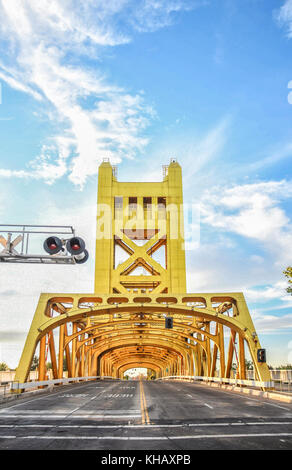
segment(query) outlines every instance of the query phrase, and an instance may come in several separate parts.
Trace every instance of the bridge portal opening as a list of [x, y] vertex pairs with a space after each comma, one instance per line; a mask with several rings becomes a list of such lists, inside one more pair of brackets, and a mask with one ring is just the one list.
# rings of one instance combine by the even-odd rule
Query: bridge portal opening
[[131, 379], [132, 380], [147, 379], [148, 373], [147, 375], [148, 369], [146, 368], [132, 368], [130, 369], [129, 369], [124, 372], [124, 376], [123, 378], [127, 380]]

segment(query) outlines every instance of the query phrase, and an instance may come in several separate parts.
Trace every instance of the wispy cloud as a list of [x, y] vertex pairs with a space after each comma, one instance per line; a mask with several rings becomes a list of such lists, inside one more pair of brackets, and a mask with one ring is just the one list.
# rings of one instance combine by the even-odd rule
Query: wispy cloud
[[231, 121], [231, 117], [223, 117], [217, 124], [206, 133], [206, 135], [194, 142], [188, 147], [184, 153], [184, 166], [189, 169], [184, 179], [185, 186], [193, 185], [193, 177], [212, 160], [218, 156], [223, 148], [227, 138], [227, 134]]
[[282, 6], [278, 9], [276, 10], [274, 15], [277, 22], [286, 29], [287, 33], [287, 35], [290, 39], [292, 36], [292, 0], [286, 0]]
[[292, 256], [287, 247], [291, 246], [292, 242], [292, 225], [288, 217], [279, 202], [292, 197], [292, 185], [291, 181], [281, 180], [283, 181], [273, 181], [233, 186], [225, 188], [215, 188], [206, 192], [202, 198], [201, 213], [202, 221], [207, 224], [222, 230], [226, 232], [230, 232], [248, 238], [253, 239], [274, 254], [275, 262], [287, 264], [292, 261]]
[[[245, 289], [245, 293], [247, 297], [250, 301], [268, 302], [272, 300], [280, 300], [286, 304], [292, 307], [292, 296], [286, 293], [287, 281], [279, 281], [272, 285], [266, 286], [259, 288], [249, 288]], [[269, 307], [275, 309], [275, 307]]]
[[271, 166], [276, 164], [280, 161], [287, 159], [292, 158], [292, 143], [290, 142], [289, 142], [285, 144], [282, 144], [275, 149], [266, 156], [258, 160], [247, 165], [248, 170], [253, 171], [255, 171], [261, 168], [266, 168], [267, 166]]
[[[42, 109], [54, 125], [58, 123], [59, 131], [45, 142], [38, 157], [29, 162], [26, 169], [16, 170], [1, 170], [0, 177], [29, 177], [43, 180], [50, 184], [65, 175], [75, 184], [82, 186], [88, 176], [96, 173], [99, 162], [105, 157], [109, 157], [113, 163], [118, 163], [124, 158], [133, 158], [138, 152], [142, 152], [149, 141], [143, 133], [155, 115], [154, 110], [146, 103], [143, 95], [139, 93], [132, 94], [110, 82], [103, 74], [99, 60], [105, 48], [112, 47], [130, 42], [134, 29], [141, 31], [152, 31], [168, 25], [173, 14], [205, 3], [176, 0], [146, 0], [134, 1], [118, 0], [110, 2], [104, 0], [97, 2], [90, 0], [86, 2], [47, 0], [32, 3], [28, 0], [0, 0], [0, 14], [1, 18], [0, 35], [6, 48], [2, 48], [0, 68], [0, 78], [15, 89], [29, 94], [35, 99], [42, 102]], [[94, 62], [94, 66], [84, 65], [86, 54]]]
[[134, 28], [140, 32], [148, 32], [155, 31], [170, 25], [173, 23], [175, 13], [183, 10], [185, 11], [204, 6], [209, 4], [209, 2], [202, 0], [195, 0], [191, 1], [185, 0], [144, 0], [144, 1], [136, 3], [136, 7], [134, 7], [133, 14], [130, 18], [130, 21]]

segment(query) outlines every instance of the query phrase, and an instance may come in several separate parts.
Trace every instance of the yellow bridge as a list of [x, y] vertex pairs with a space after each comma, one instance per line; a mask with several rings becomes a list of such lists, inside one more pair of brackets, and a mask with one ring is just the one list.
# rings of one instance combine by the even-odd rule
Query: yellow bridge
[[[267, 363], [258, 361], [257, 351], [261, 346], [246, 303], [242, 293], [186, 293], [186, 282], [182, 182], [181, 166], [174, 160], [165, 168], [163, 181], [152, 183], [118, 182], [114, 169], [107, 160], [99, 166], [98, 189], [95, 282], [94, 293], [71, 294], [55, 293], [41, 293], [40, 298], [14, 379], [22, 384], [27, 381], [33, 357], [39, 347], [39, 381], [45, 381], [47, 373], [46, 369], [47, 351], [49, 351], [54, 379], [62, 379], [65, 360], [69, 377], [109, 376], [115, 378], [122, 378], [127, 370], [136, 367], [148, 368], [148, 375], [158, 378], [185, 375], [201, 377], [214, 377], [216, 373], [222, 378], [230, 379], [233, 361], [238, 364], [236, 378], [246, 380], [245, 355], [248, 349], [254, 365], [256, 380], [268, 383], [271, 379]], [[167, 329], [165, 320], [171, 316], [173, 324]]]

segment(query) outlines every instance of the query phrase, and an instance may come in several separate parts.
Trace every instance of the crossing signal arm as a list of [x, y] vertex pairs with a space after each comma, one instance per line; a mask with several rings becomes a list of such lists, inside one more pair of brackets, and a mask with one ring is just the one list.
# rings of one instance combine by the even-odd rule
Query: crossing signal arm
[[[0, 244], [4, 248], [0, 252], [0, 262], [25, 263], [54, 264], [81, 264], [86, 262], [89, 258], [89, 254], [85, 247], [85, 243], [83, 239], [75, 236], [75, 230], [70, 226], [52, 226], [30, 225], [23, 226], [19, 225], [0, 225]], [[29, 245], [32, 235], [49, 234], [43, 243], [43, 249], [48, 254], [35, 254], [29, 253]], [[1, 232], [8, 234], [5, 236], [1, 235]], [[21, 243], [17, 250], [14, 248]], [[16, 237], [14, 234], [18, 234]]]

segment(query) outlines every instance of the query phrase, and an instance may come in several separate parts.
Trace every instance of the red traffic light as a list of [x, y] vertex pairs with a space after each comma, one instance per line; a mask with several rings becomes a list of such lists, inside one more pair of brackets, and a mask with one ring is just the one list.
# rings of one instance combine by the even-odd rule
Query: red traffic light
[[57, 254], [62, 248], [62, 241], [57, 237], [53, 236], [48, 238], [44, 241], [43, 247], [45, 251], [51, 255]]
[[80, 245], [79, 244], [75, 244], [73, 245], [72, 246], [72, 250], [76, 251], [80, 249]]
[[85, 243], [82, 238], [78, 237], [74, 237], [67, 241], [66, 246], [67, 249], [70, 254], [74, 255], [78, 255], [85, 251]]

